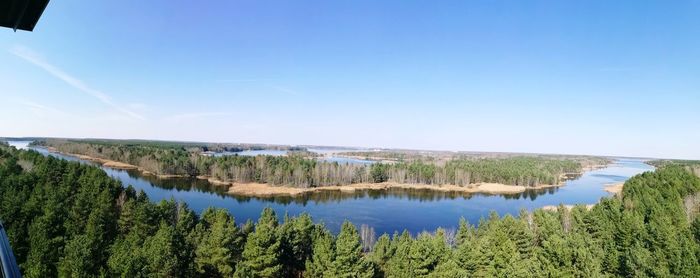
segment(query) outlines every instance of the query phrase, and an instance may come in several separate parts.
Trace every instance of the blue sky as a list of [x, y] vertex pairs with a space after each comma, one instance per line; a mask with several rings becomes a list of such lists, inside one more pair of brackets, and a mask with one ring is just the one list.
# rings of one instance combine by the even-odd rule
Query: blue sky
[[0, 136], [90, 137], [362, 146], [424, 149], [622, 155], [700, 159], [700, 1], [253, 1], [51, 1], [33, 33], [0, 29]]

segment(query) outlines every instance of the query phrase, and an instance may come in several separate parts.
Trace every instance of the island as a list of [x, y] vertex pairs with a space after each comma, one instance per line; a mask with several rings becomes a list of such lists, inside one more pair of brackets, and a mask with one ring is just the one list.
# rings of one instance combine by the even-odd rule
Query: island
[[[44, 139], [34, 141], [32, 145], [118, 169], [137, 169], [143, 174], [164, 178], [195, 177], [226, 188], [230, 194], [252, 196], [293, 195], [330, 190], [349, 192], [357, 190], [376, 190], [393, 188], [431, 190], [449, 192], [500, 194], [514, 194], [530, 190], [562, 186], [567, 179], [580, 175], [585, 171], [604, 167], [612, 162], [608, 158], [588, 156], [528, 154], [414, 151], [408, 150], [389, 150], [340, 152], [333, 155], [350, 158], [360, 158], [374, 162], [368, 164], [344, 163], [323, 160], [321, 156], [309, 151], [309, 147], [267, 145], [116, 140]], [[284, 150], [286, 155], [240, 155], [236, 152], [249, 150]]]

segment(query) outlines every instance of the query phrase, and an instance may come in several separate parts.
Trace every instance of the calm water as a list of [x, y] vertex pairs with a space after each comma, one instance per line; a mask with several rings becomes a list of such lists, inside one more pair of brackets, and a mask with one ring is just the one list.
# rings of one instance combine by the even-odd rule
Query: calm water
[[[570, 204], [591, 204], [610, 194], [603, 190], [605, 184], [624, 181], [630, 177], [654, 169], [640, 160], [620, 159], [609, 167], [585, 173], [577, 179], [568, 181], [563, 187], [540, 190], [531, 190], [521, 194], [501, 195], [441, 193], [419, 190], [374, 190], [352, 193], [328, 192], [309, 194], [296, 197], [281, 197], [259, 198], [226, 195], [224, 188], [211, 185], [206, 181], [194, 179], [174, 179], [162, 180], [146, 176], [141, 176], [138, 172], [103, 168], [110, 175], [126, 185], [130, 184], [138, 190], [144, 190], [153, 201], [173, 198], [188, 203], [191, 208], [199, 212], [210, 206], [226, 208], [236, 217], [237, 222], [243, 222], [249, 219], [256, 220], [263, 207], [273, 207], [281, 217], [286, 212], [293, 216], [307, 211], [316, 222], [324, 222], [332, 231], [337, 231], [344, 220], [349, 220], [357, 225], [366, 224], [375, 228], [377, 234], [406, 229], [415, 234], [424, 230], [432, 231], [438, 227], [453, 228], [457, 226], [459, 218], [463, 217], [475, 225], [481, 217], [487, 217], [490, 211], [495, 211], [501, 215], [509, 213], [516, 215], [521, 208], [534, 209], [547, 205]], [[80, 161], [75, 158], [49, 153], [44, 149], [34, 149], [46, 155], [51, 155], [74, 161]], [[26, 143], [10, 142], [13, 146], [26, 147]]]
[[362, 164], [366, 165], [370, 164], [375, 163], [375, 161], [369, 160], [360, 159], [344, 157], [334, 156], [330, 156], [326, 157], [318, 158], [320, 160], [328, 162], [336, 162], [340, 164]]

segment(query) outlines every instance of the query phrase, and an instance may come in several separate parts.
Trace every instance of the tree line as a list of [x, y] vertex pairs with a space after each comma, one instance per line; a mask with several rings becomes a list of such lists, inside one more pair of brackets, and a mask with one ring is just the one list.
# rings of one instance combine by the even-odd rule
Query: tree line
[[[366, 165], [322, 161], [302, 155], [306, 152], [291, 152], [286, 156], [240, 156], [236, 155], [216, 156], [202, 155], [201, 150], [171, 144], [161, 145], [153, 143], [147, 144], [124, 143], [120, 141], [110, 141], [44, 140], [33, 144], [52, 148], [65, 153], [79, 154], [133, 164], [155, 174], [190, 176], [207, 176], [224, 181], [242, 183], [254, 182], [299, 187], [337, 186], [358, 183], [373, 183], [386, 182], [420, 184], [449, 184], [463, 186], [475, 183], [490, 182], [512, 185], [535, 186], [545, 184], [556, 184], [560, 182], [564, 173], [580, 173], [585, 163], [591, 163], [591, 158], [580, 159], [538, 156], [519, 156], [500, 158], [482, 158], [460, 157], [444, 161], [434, 161], [434, 159], [420, 159], [401, 161], [394, 163], [377, 163]], [[593, 160], [598, 163], [605, 163], [604, 159]]]
[[658, 160], [653, 160], [646, 162], [649, 164], [656, 167], [664, 167], [670, 165], [674, 165], [682, 167], [692, 172], [696, 175], [700, 176], [700, 160], [689, 160], [667, 159], [656, 159]]
[[478, 223], [460, 222], [456, 232], [442, 229], [411, 235], [407, 231], [376, 237], [365, 229], [360, 230], [346, 221], [336, 235], [320, 224], [314, 224], [309, 214], [280, 219], [271, 208], [264, 209], [256, 222], [239, 223], [226, 209], [208, 208], [199, 215], [182, 203], [174, 201], [150, 202], [146, 195], [111, 178], [96, 167], [44, 156], [32, 151], [21, 151], [0, 146], [0, 213], [24, 277], [81, 277], [104, 276], [141, 277], [541, 277], [626, 277], [659, 276], [696, 277], [700, 274], [700, 220], [697, 216], [700, 179], [680, 166], [671, 165], [636, 176], [627, 181], [619, 198], [604, 198], [589, 211], [581, 205], [568, 210], [562, 206], [556, 211], [523, 211], [517, 216], [492, 214]]

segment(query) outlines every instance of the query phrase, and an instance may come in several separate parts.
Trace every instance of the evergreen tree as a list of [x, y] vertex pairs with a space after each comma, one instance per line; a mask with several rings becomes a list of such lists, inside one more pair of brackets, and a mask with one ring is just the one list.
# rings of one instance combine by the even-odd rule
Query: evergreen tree
[[364, 277], [368, 278], [374, 276], [374, 270], [372, 266], [365, 258], [362, 253], [362, 248], [360, 242], [360, 237], [354, 225], [348, 221], [345, 221], [342, 225], [340, 232], [336, 240], [336, 245], [335, 260], [333, 264], [333, 271], [336, 277]]
[[461, 268], [455, 261], [450, 259], [445, 262], [438, 265], [433, 271], [429, 273], [427, 277], [432, 278], [456, 278], [469, 277], [468, 272]]
[[[475, 228], [462, 219], [455, 238], [456, 246], [448, 245], [444, 230], [439, 229], [433, 234], [423, 232], [414, 239], [408, 233], [380, 236], [370, 254], [363, 254], [361, 240], [354, 226], [346, 221], [336, 239], [322, 224], [314, 224], [309, 215], [303, 214], [296, 218], [286, 217], [281, 227], [273, 210], [266, 208], [255, 225], [251, 220], [239, 228], [224, 209], [207, 209], [199, 217], [184, 204], [173, 200], [152, 203], [144, 193], [120, 185], [96, 167], [45, 157], [35, 152], [19, 151], [0, 146], [0, 214], [24, 276], [29, 277], [232, 277], [482, 277], [696, 277], [700, 272], [700, 219], [695, 217], [700, 179], [681, 167], [670, 165], [634, 177], [627, 181], [622, 194], [614, 198], [604, 198], [589, 211], [580, 205], [570, 210], [562, 206], [556, 211], [521, 211], [519, 217], [491, 215]], [[416, 162], [412, 166], [415, 171], [431, 170]]]
[[388, 234], [384, 234], [380, 236], [372, 249], [372, 253], [369, 254], [369, 257], [374, 264], [378, 266], [378, 271], [381, 271], [381, 275], [385, 271], [387, 263], [391, 257], [393, 257], [395, 251], [391, 243], [391, 240]]
[[392, 239], [392, 245], [391, 249], [394, 250], [394, 256], [391, 257], [387, 263], [385, 271], [386, 277], [410, 277], [413, 273], [413, 266], [410, 262], [410, 256], [409, 258], [412, 242], [413, 241], [408, 231], [404, 231], [401, 235], [395, 234]]
[[312, 254], [311, 258], [306, 261], [305, 268], [306, 268], [305, 277], [333, 277], [333, 264], [335, 260], [335, 249], [333, 236], [325, 229], [318, 229], [314, 237]]
[[280, 262], [280, 243], [279, 236], [277, 231], [278, 221], [276, 214], [271, 208], [265, 208], [262, 212], [253, 232], [248, 236], [243, 253], [242, 264], [241, 270], [236, 270], [236, 275], [240, 277], [250, 275], [250, 277], [280, 277], [282, 270], [282, 266]]
[[108, 261], [109, 272], [112, 276], [129, 277], [145, 277], [147, 273], [146, 268], [146, 261], [143, 253], [142, 246], [144, 241], [143, 236], [136, 233], [136, 232], [132, 232], [125, 236], [116, 240], [111, 249], [111, 254]]
[[304, 270], [306, 260], [311, 256], [312, 250], [312, 237], [314, 226], [309, 214], [305, 213], [296, 218], [285, 217], [285, 223], [280, 227], [281, 241], [281, 259], [284, 266], [285, 264], [284, 276], [296, 276]]
[[173, 239], [175, 231], [172, 227], [162, 222], [158, 231], [144, 242], [143, 249], [143, 254], [146, 265], [146, 270], [149, 277], [175, 277], [178, 271], [178, 262], [176, 254], [175, 245], [173, 243]]
[[195, 262], [198, 272], [208, 277], [228, 277], [232, 276], [235, 270], [235, 264], [240, 260], [239, 255], [243, 249], [243, 239], [233, 219], [225, 209], [213, 209], [209, 208], [203, 213], [201, 222], [197, 224], [194, 232], [197, 244], [195, 251]]
[[29, 228], [29, 234], [30, 250], [28, 254], [27, 261], [22, 266], [26, 277], [53, 277], [57, 276], [57, 264], [60, 257], [60, 250], [64, 243], [63, 231], [60, 229], [63, 220], [60, 214], [61, 210], [58, 203], [54, 200], [50, 199], [45, 207], [43, 215], [35, 219]]
[[87, 235], [79, 235], [72, 239], [66, 244], [64, 257], [61, 260], [59, 264], [59, 276], [64, 277], [87, 277], [94, 276], [99, 273], [95, 271], [99, 265], [99, 260], [94, 258], [94, 245]]

